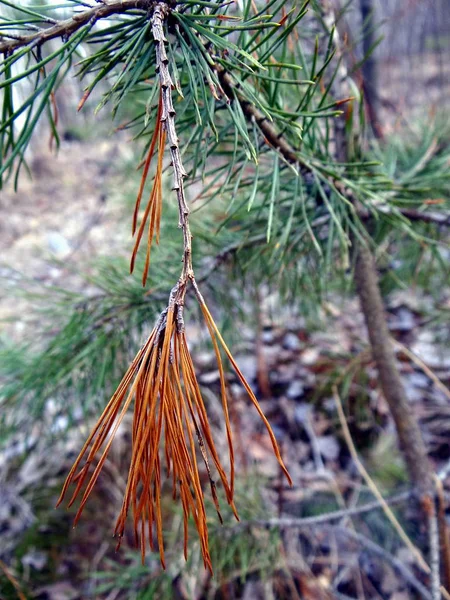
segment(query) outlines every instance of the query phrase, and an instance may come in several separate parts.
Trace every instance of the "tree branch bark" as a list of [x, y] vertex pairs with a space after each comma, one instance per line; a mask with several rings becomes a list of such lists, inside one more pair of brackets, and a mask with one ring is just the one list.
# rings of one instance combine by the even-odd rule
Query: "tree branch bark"
[[419, 427], [411, 412], [397, 366], [378, 283], [378, 278], [374, 259], [369, 247], [358, 244], [354, 270], [354, 279], [362, 310], [365, 319], [373, 356], [376, 363], [380, 379], [380, 386], [387, 401], [395, 423], [400, 445], [407, 468], [411, 482], [421, 498], [430, 494], [433, 489], [432, 473]]
[[[378, 276], [375, 261], [367, 241], [365, 244], [354, 238], [353, 242], [355, 263], [354, 270], [354, 281], [367, 328], [372, 352], [378, 371], [381, 388], [394, 420], [402, 453], [404, 458], [410, 481], [419, 496], [424, 511], [426, 502], [433, 494], [433, 486], [432, 472], [419, 426], [410, 409], [405, 391], [396, 362], [386, 318], [380, 289], [378, 283]], [[334, 85], [337, 93], [347, 95], [350, 89], [350, 79], [336, 22], [335, 15], [331, 0], [327, 0], [323, 6], [323, 14], [326, 25], [333, 34], [333, 40], [339, 65], [339, 70]], [[351, 160], [352, 148], [349, 144], [346, 129], [346, 114], [336, 119], [335, 138], [338, 160], [343, 161]]]
[[[55, 21], [52, 26], [45, 29], [41, 29], [31, 34], [24, 36], [17, 36], [13, 39], [8, 41], [4, 41], [0, 43], [0, 54], [9, 54], [20, 48], [31, 45], [34, 46], [39, 46], [55, 38], [66, 38], [74, 33], [83, 26], [91, 22], [110, 17], [115, 14], [123, 14], [134, 9], [149, 10], [152, 5], [152, 0], [114, 0], [107, 3], [103, 2], [90, 9], [74, 15], [73, 17], [60, 21]], [[43, 20], [49, 21], [43, 15]], [[3, 37], [0, 33], [0, 38]]]

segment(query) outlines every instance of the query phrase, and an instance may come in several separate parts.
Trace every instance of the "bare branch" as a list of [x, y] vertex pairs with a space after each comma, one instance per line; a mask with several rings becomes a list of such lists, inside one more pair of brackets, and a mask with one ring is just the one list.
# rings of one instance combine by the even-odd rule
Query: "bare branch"
[[400, 211], [402, 215], [409, 219], [411, 221], [419, 221], [433, 224], [437, 225], [450, 226], [450, 213], [443, 214], [439, 213], [428, 213], [417, 210], [411, 209], [401, 209]]
[[[30, 45], [35, 46], [39, 46], [55, 38], [67, 38], [83, 26], [91, 22], [110, 17], [115, 14], [120, 14], [134, 9], [149, 10], [152, 5], [151, 0], [114, 0], [107, 3], [103, 2], [92, 8], [65, 20], [55, 22], [52, 26], [45, 29], [41, 29], [35, 33], [24, 36], [18, 36], [14, 39], [9, 41], [0, 42], [0, 54], [10, 54], [15, 50]], [[0, 32], [0, 38], [4, 37]], [[43, 21], [48, 20], [43, 17]]]
[[169, 63], [165, 48], [166, 39], [164, 33], [163, 24], [168, 12], [168, 5], [162, 1], [155, 6], [152, 19], [152, 30], [156, 45], [156, 66], [160, 81], [163, 108], [161, 119], [164, 125], [169, 143], [172, 160], [174, 179], [173, 187], [177, 194], [179, 213], [179, 226], [182, 230], [184, 243], [183, 268], [180, 280], [181, 287], [180, 292], [184, 295], [188, 279], [193, 279], [194, 275], [192, 264], [192, 237], [189, 224], [189, 209], [186, 201], [183, 181], [187, 174], [182, 162], [175, 125], [175, 118], [176, 112], [173, 105], [172, 96], [172, 90], [173, 84], [168, 66]]
[[410, 569], [405, 566], [404, 562], [389, 553], [380, 546], [365, 536], [360, 533], [355, 532], [349, 529], [339, 527], [338, 531], [357, 542], [365, 548], [371, 553], [379, 557], [395, 568], [399, 574], [403, 577], [405, 581], [419, 593], [421, 597], [427, 600], [435, 600], [430, 593], [425, 587], [413, 574]]
[[264, 520], [259, 519], [255, 520], [244, 521], [230, 528], [234, 531], [240, 528], [252, 527], [252, 526], [268, 528], [275, 527], [284, 527], [289, 528], [294, 527], [303, 529], [320, 526], [335, 521], [350, 517], [358, 516], [378, 510], [383, 508], [383, 503], [392, 506], [403, 503], [412, 496], [412, 492], [407, 491], [383, 500], [382, 504], [379, 500], [366, 503], [360, 506], [338, 510], [314, 516], [306, 517], [287, 517], [275, 518]]

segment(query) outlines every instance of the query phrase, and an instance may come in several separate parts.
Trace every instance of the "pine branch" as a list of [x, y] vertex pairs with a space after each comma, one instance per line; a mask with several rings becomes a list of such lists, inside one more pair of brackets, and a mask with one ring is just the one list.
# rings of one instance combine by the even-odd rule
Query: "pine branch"
[[[150, 335], [136, 356], [87, 440], [67, 477], [58, 504], [62, 501], [72, 483], [76, 486], [69, 504], [73, 503], [87, 481], [75, 519], [77, 523], [104, 464], [115, 434], [134, 397], [134, 415], [132, 433], [132, 456], [124, 499], [114, 532], [120, 546], [129, 510], [133, 512], [136, 543], [140, 532], [142, 561], [145, 557], [146, 539], [153, 550], [153, 526], [155, 526], [161, 565], [165, 566], [161, 503], [161, 475], [160, 446], [164, 430], [166, 470], [173, 480], [173, 498], [180, 497], [184, 516], [184, 553], [187, 558], [188, 519], [191, 514], [198, 532], [204, 564], [212, 573], [204, 497], [196, 455], [194, 432], [208, 477], [213, 501], [221, 521], [219, 501], [210, 464], [215, 465], [228, 503], [237, 519], [237, 512], [234, 502], [234, 454], [225, 375], [220, 348], [224, 351], [266, 428], [276, 457], [288, 481], [292, 482], [284, 464], [275, 436], [254, 394], [227, 347], [207, 307], [196, 282], [192, 264], [192, 239], [183, 181], [187, 174], [183, 165], [179, 148], [172, 97], [172, 82], [166, 50], [165, 26], [170, 10], [166, 2], [154, 4], [150, 19], [156, 54], [156, 71], [159, 79], [160, 101], [155, 132], [162, 127], [158, 166], [154, 189], [159, 189], [165, 135], [169, 142], [179, 214], [179, 223], [183, 236], [183, 267], [177, 283], [171, 290], [167, 306], [160, 315]], [[221, 399], [230, 459], [230, 476], [226, 474], [216, 449], [188, 345], [184, 320], [184, 302], [189, 283], [195, 292], [212, 341], [220, 375]], [[149, 230], [147, 258], [155, 227], [159, 231], [160, 193], [152, 194], [145, 212], [153, 211]], [[154, 134], [148, 155], [150, 161], [157, 138]], [[95, 460], [97, 464], [91, 475], [88, 471]], [[135, 216], [139, 207], [138, 199]]]
[[[41, 46], [52, 39], [61, 38], [67, 40], [70, 36], [86, 24], [93, 24], [100, 19], [104, 19], [116, 14], [123, 14], [131, 10], [138, 10], [148, 11], [153, 5], [152, 0], [112, 0], [107, 3], [103, 2], [92, 8], [65, 20], [59, 21], [53, 21], [53, 25], [45, 29], [41, 29], [31, 34], [24, 36], [17, 36], [13, 39], [8, 41], [4, 41], [0, 43], [0, 54], [9, 55], [16, 50], [28, 46], [36, 47]], [[0, 38], [5, 35], [0, 33]], [[44, 19], [48, 22], [48, 18]]]
[[279, 151], [287, 162], [293, 164], [301, 164], [304, 170], [302, 174], [306, 174], [309, 170], [300, 158], [297, 150], [291, 146], [282, 133], [277, 131], [276, 127], [272, 124], [266, 115], [256, 108], [256, 106], [244, 98], [240, 93], [240, 84], [235, 82], [231, 74], [222, 65], [216, 65], [224, 90], [228, 97], [233, 97], [232, 89], [236, 90], [237, 96], [244, 114], [250, 122], [255, 122], [271, 146]]
[[[172, 87], [182, 93], [177, 74], [177, 61], [183, 60], [188, 72], [189, 91], [200, 122], [207, 122], [214, 133], [220, 92], [226, 97], [220, 107], [227, 110], [235, 137], [235, 152], [229, 174], [234, 177], [238, 140], [245, 146], [242, 173], [249, 159], [257, 160], [258, 129], [270, 149], [276, 166], [270, 188], [272, 212], [279, 187], [279, 157], [295, 168], [296, 181], [315, 182], [328, 210], [325, 220], [333, 219], [347, 244], [350, 237], [334, 214], [329, 199], [340, 198], [351, 228], [355, 222], [349, 212], [359, 216], [358, 187], [339, 174], [351, 158], [345, 147], [336, 168], [328, 168], [312, 151], [310, 159], [293, 146], [297, 113], [279, 110], [264, 94], [264, 80], [283, 83], [283, 77], [260, 76], [259, 71], [268, 69], [254, 57], [260, 45], [254, 32], [249, 42], [240, 47], [224, 37], [221, 24], [204, 27], [200, 18], [217, 19], [225, 16], [196, 11], [179, 13], [168, 1], [123, 0], [100, 4], [64, 21], [52, 22], [47, 28], [0, 43], [0, 51], [5, 57], [5, 73], [17, 59], [59, 36], [75, 49], [97, 20], [137, 10], [147, 13], [123, 31], [121, 24], [111, 38], [108, 30], [104, 39], [100, 33], [88, 38], [93, 42], [103, 41], [102, 49], [82, 61], [80, 74], [97, 72], [81, 103], [95, 85], [120, 64], [124, 66], [107, 98], [118, 91], [119, 103], [127, 91], [146, 81], [149, 71], [155, 80], [153, 90], [161, 93], [154, 135], [151, 139], [135, 213], [134, 228], [152, 156], [158, 143], [158, 165], [154, 187], [145, 214], [151, 212], [147, 251], [148, 260], [154, 231], [158, 241], [162, 201], [162, 166], [164, 143], [167, 136], [171, 156], [180, 227], [183, 239], [183, 265], [177, 282], [149, 337], [138, 353], [87, 441], [68, 476], [61, 498], [73, 482], [75, 486], [72, 503], [87, 482], [76, 519], [80, 516], [107, 457], [114, 435], [128, 408], [134, 400], [132, 457], [123, 505], [115, 530], [120, 542], [129, 509], [133, 512], [136, 539], [139, 526], [155, 525], [162, 565], [164, 561], [161, 504], [161, 465], [159, 455], [162, 431], [165, 437], [166, 470], [173, 475], [173, 493], [180, 498], [183, 506], [186, 550], [188, 516], [193, 516], [198, 532], [205, 566], [211, 568], [204, 500], [196, 458], [195, 436], [209, 478], [212, 498], [220, 518], [219, 503], [210, 465], [215, 464], [226, 498], [234, 513], [234, 455], [228, 410], [225, 376], [221, 353], [225, 353], [267, 430], [276, 456], [284, 473], [290, 481], [274, 435], [252, 391], [226, 345], [204, 301], [195, 279], [192, 260], [192, 239], [184, 183], [187, 174], [182, 161], [177, 132], [183, 131], [183, 117], [177, 120], [172, 97]], [[212, 341], [220, 375], [221, 398], [230, 458], [230, 476], [225, 473], [215, 447], [188, 346], [184, 321], [184, 304], [187, 291], [193, 291], [199, 303]], [[19, 76], [8, 73], [3, 86], [9, 91], [20, 77], [42, 70], [58, 53], [37, 61]], [[292, 30], [286, 29], [286, 34], [268, 45], [259, 57], [264, 64]], [[30, 103], [13, 112], [12, 101], [5, 105], [6, 122], [9, 126]], [[164, 35], [172, 16], [177, 44], [172, 52]], [[57, 69], [45, 86], [44, 100], [48, 99], [58, 76]], [[235, 245], [218, 255], [214, 264], [219, 264], [240, 247]], [[20, 154], [26, 146], [31, 129], [15, 149], [11, 160]], [[268, 25], [251, 21], [234, 29], [257, 29]], [[205, 129], [203, 125], [188, 139], [202, 141]], [[143, 121], [145, 131], [154, 96], [150, 96]], [[288, 124], [282, 131], [268, 118], [271, 109], [281, 125]], [[193, 109], [184, 122], [185, 131], [190, 128], [195, 118]], [[216, 136], [216, 143], [227, 146], [227, 133]], [[136, 241], [136, 253], [146, 222], [144, 216]], [[336, 102], [327, 106], [326, 116], [336, 115]], [[369, 183], [361, 198], [373, 197]], [[312, 114], [305, 110], [303, 114], [314, 121], [320, 110]], [[143, 558], [147, 532], [141, 534]], [[303, 108], [308, 108], [311, 97], [305, 94]], [[302, 11], [288, 24], [294, 28]], [[251, 128], [255, 134], [256, 144], [248, 138]], [[151, 26], [153, 40], [145, 40]], [[319, 110], [326, 96], [327, 92], [320, 97]], [[41, 91], [40, 86], [32, 97], [32, 102]], [[185, 114], [191, 109], [185, 99]], [[343, 132], [344, 119], [337, 122]], [[107, 318], [114, 319], [117, 315], [112, 311]], [[150, 530], [149, 541], [152, 547], [153, 536]], [[89, 471], [94, 462], [95, 468], [91, 475]], [[322, 182], [329, 184], [327, 192]]]
[[[320, 169], [320, 164], [313, 159], [304, 160], [296, 148], [291, 145], [283, 132], [278, 130], [264, 113], [242, 93], [241, 85], [223, 63], [216, 63], [209, 47], [205, 44], [204, 52], [212, 58], [207, 66], [212, 75], [216, 73], [227, 99], [236, 97], [241, 105], [242, 112], [250, 124], [255, 123], [270, 146], [279, 152], [286, 162], [296, 167], [299, 173], [309, 185], [314, 175], [314, 169]], [[154, 10], [154, 4], [149, 0], [113, 0], [107, 4], [103, 3], [63, 21], [56, 22], [50, 27], [16, 39], [0, 43], [0, 54], [9, 55], [16, 49], [27, 46], [31, 48], [38, 47], [51, 40], [60, 37], [65, 40], [86, 24], [92, 24], [101, 19], [105, 19], [115, 14], [124, 14], [135, 9], [149, 12]], [[353, 210], [362, 220], [366, 220], [370, 215], [357, 200], [353, 191], [344, 185], [342, 181], [334, 177], [327, 176], [331, 187], [353, 204]], [[415, 213], [408, 209], [395, 209], [392, 213], [400, 213], [412, 220], [428, 222], [432, 222], [432, 217], [424, 213]], [[448, 218], [438, 219], [440, 224], [448, 225]], [[169, 13], [171, 9], [166, 1], [161, 3]], [[186, 202], [181, 200], [184, 205], [183, 211], [187, 208]], [[205, 72], [204, 77], [211, 77]], [[331, 196], [331, 189], [326, 193]], [[389, 211], [379, 210], [385, 214]], [[181, 197], [185, 193], [181, 191]]]
[[[236, 95], [241, 105], [244, 114], [250, 123], [256, 123], [267, 142], [282, 155], [286, 162], [297, 167], [299, 176], [304, 179], [306, 184], [310, 184], [310, 177], [315, 175], [311, 165], [302, 159], [298, 150], [291, 145], [282, 132], [278, 131], [274, 124], [253, 104], [242, 97], [239, 92], [239, 83], [234, 82], [232, 75], [222, 65], [215, 65], [225, 92], [231, 98], [233, 89], [236, 90]], [[378, 212], [383, 215], [391, 215], [400, 214], [412, 221], [419, 221], [439, 225], [450, 226], [450, 215], [431, 214], [412, 209], [396, 207], [395, 210], [385, 205], [379, 205]], [[373, 215], [360, 204], [352, 190], [349, 189], [340, 181], [328, 176], [329, 183], [351, 202], [356, 215], [364, 221], [373, 219]]]

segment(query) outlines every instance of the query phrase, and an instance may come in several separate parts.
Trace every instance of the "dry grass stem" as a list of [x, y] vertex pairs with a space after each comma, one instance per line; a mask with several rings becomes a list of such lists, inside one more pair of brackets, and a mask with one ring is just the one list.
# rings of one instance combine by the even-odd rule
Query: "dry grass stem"
[[415, 557], [419, 565], [429, 574], [430, 569], [419, 550], [412, 542], [390, 508], [376, 485], [361, 462], [351, 436], [345, 416], [339, 394], [336, 386], [333, 386], [332, 390], [342, 430], [348, 447], [353, 460], [359, 472], [372, 492], [379, 502], [384, 512], [399, 536]]
[[414, 363], [426, 374], [440, 391], [450, 400], [450, 391], [445, 385], [431, 369], [415, 354], [411, 351], [403, 344], [395, 340], [393, 340], [394, 345], [410, 359]]
[[15, 590], [19, 599], [20, 600], [26, 600], [26, 596], [22, 591], [16, 579], [7, 566], [1, 559], [0, 561], [0, 568], [3, 572], [6, 578], [11, 584]]

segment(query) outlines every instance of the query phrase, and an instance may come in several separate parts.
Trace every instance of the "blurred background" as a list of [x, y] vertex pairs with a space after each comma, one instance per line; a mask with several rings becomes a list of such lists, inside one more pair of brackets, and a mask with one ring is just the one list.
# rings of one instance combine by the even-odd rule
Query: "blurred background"
[[[165, 504], [168, 569], [162, 572], [157, 554], [151, 554], [143, 566], [130, 534], [117, 554], [111, 531], [122, 502], [130, 453], [130, 418], [120, 429], [102, 475], [76, 529], [72, 527], [74, 509], [54, 508], [63, 480], [91, 428], [155, 319], [174, 280], [167, 264], [179, 264], [180, 249], [175, 206], [169, 203], [163, 215], [163, 230], [172, 243], [158, 249], [150, 287], [143, 291], [139, 273], [129, 277], [131, 216], [140, 179], [139, 165], [143, 149], [121, 125], [138, 113], [139, 100], [111, 122], [107, 108], [94, 115], [95, 98], [79, 113], [75, 112], [83, 87], [75, 78], [68, 78], [56, 97], [61, 145], [57, 152], [44, 122], [32, 141], [28, 158], [30, 172], [23, 171], [16, 192], [11, 181], [0, 193], [0, 381], [1, 385], [0, 448], [0, 597], [63, 600], [169, 599], [376, 598], [399, 600], [422, 597], [424, 575], [382, 511], [353, 459], [331, 387], [338, 380], [345, 383], [344, 407], [353, 443], [383, 496], [390, 498], [412, 542], [421, 537], [421, 524], [408, 519], [407, 475], [396, 444], [395, 430], [370, 357], [362, 315], [345, 271], [318, 283], [287, 265], [283, 278], [266, 279], [263, 252], [227, 255], [226, 237], [209, 236], [226, 218], [225, 206], [215, 201], [207, 211], [199, 200], [200, 182], [188, 188], [193, 210], [194, 243], [203, 249], [195, 269], [208, 274], [208, 293], [223, 334], [273, 426], [295, 485], [287, 488], [260, 423], [235, 378], [229, 374], [232, 417], [237, 453], [236, 503], [242, 520], [238, 524], [226, 511], [222, 528], [209, 508], [214, 579], [203, 570], [199, 545], [193, 533], [187, 563], [182, 557], [182, 515], [167, 493]], [[421, 171], [428, 180], [434, 175], [421, 167], [436, 154], [450, 167], [450, 58], [450, 11], [448, 0], [363, 0], [341, 4], [340, 30], [351, 48], [355, 79], [362, 78], [370, 123], [376, 138], [374, 153], [394, 172]], [[392, 236], [385, 243], [386, 259], [378, 261], [388, 318], [411, 408], [418, 417], [432, 462], [448, 490], [450, 467], [450, 303], [448, 230], [442, 228], [439, 254]], [[193, 307], [189, 327], [194, 361], [220, 449], [226, 457], [226, 440], [220, 412], [220, 382], [213, 351]], [[322, 520], [318, 515], [343, 510], [345, 514]], [[288, 519], [306, 519], [292, 527]], [[271, 518], [286, 521], [272, 527]]]

